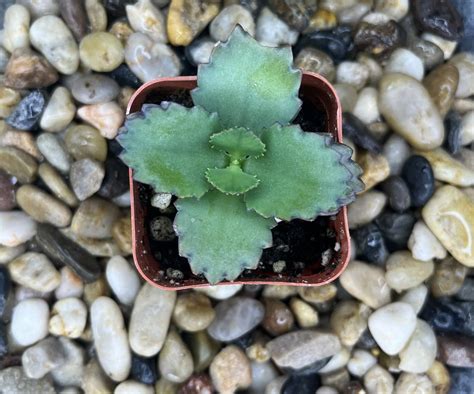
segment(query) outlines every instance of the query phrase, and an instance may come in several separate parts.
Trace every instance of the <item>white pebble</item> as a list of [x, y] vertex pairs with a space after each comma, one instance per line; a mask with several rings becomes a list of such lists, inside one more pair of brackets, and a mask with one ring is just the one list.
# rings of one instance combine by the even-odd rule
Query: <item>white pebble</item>
[[60, 269], [61, 281], [59, 286], [55, 291], [55, 296], [57, 300], [70, 297], [75, 297], [79, 298], [82, 296], [84, 288], [84, 284], [81, 278], [70, 269], [70, 268], [66, 266]]
[[0, 264], [4, 264], [8, 263], [20, 255], [26, 250], [26, 244], [22, 244], [14, 247], [0, 246]]
[[133, 302], [140, 288], [140, 281], [135, 269], [130, 264], [126, 259], [121, 256], [113, 256], [108, 262], [106, 268], [106, 279], [111, 289], [122, 304], [127, 305], [131, 305]]
[[409, 8], [409, 0], [376, 0], [375, 11], [384, 13], [392, 19], [398, 21], [402, 19], [408, 12]]
[[390, 170], [390, 175], [398, 175], [401, 173], [403, 165], [410, 155], [411, 153], [411, 149], [404, 138], [396, 134], [392, 134], [388, 139], [385, 144], [383, 148], [383, 155], [387, 160], [389, 164]]
[[0, 244], [9, 247], [16, 247], [31, 239], [36, 233], [36, 222], [28, 215], [21, 211], [9, 211], [5, 212], [0, 212]]
[[76, 110], [71, 94], [67, 88], [60, 86], [53, 93], [45, 109], [41, 118], [40, 125], [43, 130], [51, 132], [58, 132], [64, 130], [71, 122], [74, 118]]
[[292, 29], [282, 20], [267, 7], [264, 7], [259, 15], [256, 26], [256, 38], [262, 45], [274, 47], [282, 45], [295, 45], [299, 35], [298, 31]]
[[461, 143], [463, 146], [471, 144], [474, 140], [474, 110], [472, 110], [464, 114], [464, 115], [461, 122], [460, 131], [460, 135]]
[[58, 367], [65, 362], [65, 356], [60, 342], [55, 338], [49, 337], [24, 351], [21, 358], [23, 368], [25, 375], [32, 379], [39, 379], [43, 377], [52, 370]]
[[317, 372], [325, 374], [333, 372], [345, 367], [350, 359], [351, 355], [350, 349], [346, 347], [342, 347], [336, 354], [332, 356], [328, 363], [322, 368]]
[[368, 370], [374, 366], [377, 362], [377, 358], [373, 356], [370, 352], [361, 349], [357, 349], [353, 352], [352, 356], [348, 362], [347, 368], [351, 375], [353, 375], [357, 377], [361, 377], [365, 375]]
[[168, 193], [157, 193], [155, 194], [154, 194], [151, 200], [151, 205], [154, 207], [161, 209], [166, 209], [170, 205], [172, 197], [172, 194]]
[[404, 48], [398, 48], [391, 54], [385, 67], [385, 72], [389, 73], [393, 72], [400, 73], [410, 76], [420, 81], [423, 79], [424, 73], [424, 66], [422, 60], [416, 55], [412, 52]]
[[378, 93], [376, 89], [372, 87], [366, 87], [361, 90], [358, 96], [355, 106], [352, 111], [352, 113], [366, 124], [372, 123], [378, 120], [380, 116], [380, 113], [378, 107]]
[[406, 347], [400, 352], [400, 362], [399, 367], [402, 371], [414, 373], [426, 373], [435, 360], [437, 352], [437, 339], [432, 329], [425, 321], [418, 319], [417, 321], [416, 328]]
[[388, 285], [393, 289], [398, 292], [418, 286], [432, 275], [434, 271], [434, 265], [432, 260], [424, 261], [415, 260], [408, 251], [399, 251], [391, 254], [386, 263], [386, 270], [385, 279]]
[[154, 41], [162, 43], [166, 43], [167, 41], [166, 24], [165, 19], [161, 11], [157, 8], [148, 0], [139, 0], [134, 4], [126, 5], [126, 12], [129, 23], [133, 30], [147, 35]]
[[353, 61], [344, 61], [339, 64], [336, 71], [336, 77], [337, 83], [345, 83], [349, 84], [353, 86], [358, 90], [363, 88], [367, 82], [369, 75], [369, 70], [367, 66]]
[[154, 394], [155, 392], [152, 386], [148, 385], [132, 380], [128, 380], [119, 384], [114, 390], [114, 394]]
[[240, 283], [236, 285], [221, 285], [211, 286], [203, 288], [196, 288], [195, 291], [201, 292], [214, 299], [218, 300], [222, 300], [227, 299], [231, 297], [241, 290], [242, 286]]
[[423, 261], [429, 261], [434, 258], [443, 259], [447, 256], [447, 252], [443, 245], [438, 240], [435, 236], [422, 220], [419, 220], [415, 225], [408, 241], [408, 249], [411, 250], [413, 258]]
[[79, 338], [84, 331], [87, 319], [87, 309], [83, 301], [77, 298], [71, 298], [65, 298], [56, 302], [53, 307], [49, 324], [49, 332], [54, 335], [72, 338]]
[[348, 208], [348, 213], [349, 227], [353, 229], [367, 224], [377, 217], [381, 213], [387, 202], [387, 198], [385, 194], [379, 191], [371, 190], [360, 195]]
[[438, 46], [442, 51], [444, 55], [444, 59], [446, 60], [450, 58], [453, 54], [457, 46], [457, 41], [451, 41], [438, 36], [431, 33], [426, 32], [421, 35], [421, 38], [434, 44]]
[[428, 294], [428, 289], [426, 285], [422, 284], [418, 286], [407, 291], [400, 297], [399, 297], [398, 301], [406, 303], [412, 306], [413, 309], [416, 315], [420, 312], [424, 305]]
[[226, 41], [237, 24], [238, 24], [253, 37], [255, 34], [255, 24], [252, 15], [248, 9], [238, 4], [234, 4], [224, 8], [214, 19], [209, 26], [209, 31], [212, 38], [217, 41]]
[[87, 105], [83, 106], [78, 109], [77, 114], [79, 117], [99, 130], [100, 134], [107, 139], [114, 139], [118, 133], [118, 131], [122, 124], [124, 119], [124, 113], [120, 106], [116, 102], [112, 101], [112, 102], [103, 103]]
[[13, 310], [11, 325], [11, 333], [12, 337], [17, 344], [21, 346], [29, 346], [46, 337], [48, 332], [49, 308], [47, 302], [41, 299], [31, 298], [20, 302]]
[[30, 15], [27, 8], [18, 4], [14, 4], [7, 8], [5, 12], [4, 19], [3, 45], [11, 54], [15, 49], [22, 48], [29, 48], [29, 35]]

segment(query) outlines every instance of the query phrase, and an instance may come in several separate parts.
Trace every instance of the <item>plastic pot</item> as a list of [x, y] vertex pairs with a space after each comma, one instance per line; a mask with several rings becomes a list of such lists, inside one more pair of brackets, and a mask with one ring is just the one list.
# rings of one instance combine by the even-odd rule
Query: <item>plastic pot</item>
[[[129, 170], [131, 198], [131, 208], [133, 251], [133, 257], [137, 269], [145, 280], [154, 286], [171, 290], [185, 289], [209, 286], [208, 282], [199, 276], [191, 275], [173, 283], [163, 276], [163, 269], [154, 257], [150, 247], [150, 231], [145, 222], [149, 206], [140, 199], [140, 183], [133, 180], [133, 171]], [[307, 265], [302, 274], [296, 277], [289, 277], [269, 271], [263, 272], [257, 268], [258, 273], [255, 278], [247, 277], [231, 282], [224, 281], [220, 284], [257, 284], [303, 286], [320, 286], [334, 281], [344, 270], [349, 262], [350, 252], [350, 237], [347, 216], [347, 208], [343, 207], [336, 216], [335, 220], [330, 222], [330, 226], [336, 235], [336, 239], [340, 246], [339, 250], [334, 254], [330, 263], [322, 267], [320, 260], [321, 256], [315, 256], [315, 266]], [[326, 79], [317, 74], [304, 72], [300, 89], [300, 97], [305, 104], [309, 104], [319, 111], [324, 111], [326, 115], [326, 121], [325, 130], [333, 135], [338, 142], [342, 142], [342, 112], [340, 104], [334, 89]], [[149, 82], [141, 86], [132, 97], [128, 105], [127, 114], [139, 111], [144, 103], [158, 103], [164, 100], [170, 100], [170, 96], [184, 90], [190, 90], [196, 87], [196, 77], [186, 77], [164, 78]]]

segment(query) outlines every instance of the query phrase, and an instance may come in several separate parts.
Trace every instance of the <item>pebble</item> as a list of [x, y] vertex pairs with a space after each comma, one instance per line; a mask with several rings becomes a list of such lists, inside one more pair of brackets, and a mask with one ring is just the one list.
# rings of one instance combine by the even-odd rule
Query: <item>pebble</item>
[[316, 5], [316, 1], [309, 1], [305, 2], [280, 0], [272, 0], [268, 2], [270, 9], [286, 22], [289, 26], [296, 30], [301, 32], [307, 28], [311, 15], [313, 15], [317, 8]]
[[83, 120], [99, 130], [100, 134], [107, 139], [114, 139], [118, 133], [118, 131], [122, 124], [124, 119], [124, 114], [119, 105], [115, 102], [111, 101], [111, 102], [87, 105], [80, 107], [77, 112], [77, 115]]
[[337, 66], [336, 73], [336, 79], [337, 83], [346, 83], [353, 86], [358, 90], [362, 89], [365, 85], [368, 79], [369, 75], [369, 70], [367, 66], [357, 62], [349, 61], [344, 61]]
[[131, 380], [127, 380], [119, 384], [114, 390], [114, 394], [155, 394], [154, 388], [150, 386], [142, 383]]
[[38, 173], [41, 179], [45, 184], [53, 193], [57, 197], [71, 207], [74, 207], [78, 205], [78, 201], [75, 195], [60, 175], [52, 166], [47, 163], [42, 163], [38, 169]]
[[152, 4], [150, 0], [140, 0], [132, 5], [126, 5], [126, 10], [127, 18], [133, 30], [147, 35], [155, 42], [165, 43], [168, 41], [164, 16], [159, 9]]
[[53, 335], [63, 336], [71, 338], [79, 338], [84, 331], [87, 319], [87, 310], [85, 304], [78, 298], [69, 297], [60, 300], [55, 303], [51, 312], [51, 317], [49, 321], [49, 332]]
[[25, 375], [30, 378], [34, 379], [38, 379], [42, 378], [51, 371], [65, 362], [65, 358], [64, 353], [58, 340], [55, 338], [50, 337], [41, 341], [23, 352], [21, 359]]
[[341, 105], [345, 115], [351, 111], [352, 111], [355, 106], [357, 100], [358, 94], [356, 89], [352, 85], [346, 84], [333, 84], [339, 98]]
[[368, 318], [368, 326], [372, 335], [377, 343], [384, 352], [389, 355], [396, 355], [405, 347], [414, 331], [416, 326], [416, 316], [412, 307], [408, 304], [401, 302], [394, 302], [378, 309]]
[[66, 362], [59, 367], [51, 371], [51, 375], [55, 383], [64, 387], [73, 386], [80, 386], [83, 380], [85, 359], [85, 350], [75, 342], [67, 338], [59, 337], [59, 341], [66, 356]]
[[411, 251], [414, 259], [422, 261], [428, 261], [434, 259], [443, 259], [447, 256], [447, 251], [430, 230], [423, 221], [419, 220], [415, 225], [408, 241], [408, 247]]
[[372, 87], [366, 87], [361, 90], [359, 94], [355, 105], [352, 111], [353, 114], [365, 124], [369, 124], [379, 120], [380, 114], [378, 107], [378, 93], [376, 89]]
[[252, 382], [252, 372], [250, 362], [241, 349], [234, 345], [230, 345], [221, 350], [215, 357], [210, 366], [210, 377], [215, 388], [218, 392], [227, 393], [232, 393], [239, 389], [244, 389], [249, 387]]
[[260, 12], [256, 25], [255, 34], [256, 39], [263, 45], [274, 47], [284, 45], [294, 45], [298, 39], [299, 33], [297, 30], [292, 29], [274, 13], [267, 7], [264, 7]]
[[80, 160], [88, 158], [96, 161], [104, 162], [107, 156], [107, 143], [105, 139], [96, 128], [86, 125], [73, 125], [67, 129], [64, 138], [64, 142], [67, 150], [76, 160]]
[[359, 349], [354, 350], [350, 359], [347, 364], [347, 368], [350, 374], [357, 377], [362, 377], [377, 363], [377, 359], [369, 352], [365, 350]]
[[249, 388], [249, 392], [253, 394], [263, 393], [269, 383], [279, 376], [277, 371], [271, 362], [266, 362], [262, 363], [258, 362], [251, 362], [252, 374], [252, 383]]
[[391, 300], [390, 287], [386, 284], [384, 275], [385, 273], [383, 269], [358, 261], [352, 261], [340, 277], [340, 283], [345, 290], [355, 298], [363, 302], [372, 308], [376, 309], [390, 302]]
[[16, 199], [19, 206], [35, 220], [41, 223], [47, 223], [57, 227], [66, 227], [71, 221], [71, 211], [65, 204], [41, 190], [37, 187], [32, 185], [23, 185], [16, 191]]
[[74, 98], [76, 100], [83, 104], [96, 104], [113, 101], [119, 95], [120, 89], [119, 85], [110, 77], [100, 74], [86, 74], [74, 79], [71, 84], [71, 91]]
[[340, 341], [336, 335], [320, 331], [312, 330], [299, 330], [284, 334], [274, 339], [267, 343], [266, 347], [270, 353], [271, 357], [278, 367], [293, 370], [299, 370], [319, 361], [335, 355], [341, 348]]
[[300, 297], [307, 302], [313, 305], [318, 306], [333, 300], [337, 294], [337, 287], [333, 284], [328, 284], [315, 287], [307, 286], [297, 287], [297, 291]]
[[107, 297], [99, 297], [92, 303], [90, 311], [90, 318], [92, 331], [94, 339], [94, 343], [99, 361], [106, 374], [113, 380], [117, 382], [125, 380], [129, 374], [131, 367], [131, 354], [128, 342], [127, 335], [122, 314], [117, 304], [111, 299]]
[[17, 3], [22, 5], [26, 7], [29, 11], [34, 20], [42, 16], [49, 15], [59, 15], [59, 7], [58, 0], [43, 0], [39, 2], [35, 0], [18, 0]]
[[[214, 357], [220, 349], [220, 344], [212, 339], [205, 330], [189, 334], [185, 334], [185, 340], [189, 347], [193, 355], [194, 364], [194, 368], [195, 372], [201, 372], [207, 369]], [[270, 359], [268, 355], [263, 361]]]
[[[0, 266], [0, 318], [3, 318], [4, 313], [8, 306], [8, 301], [11, 289], [11, 283], [10, 276], [6, 268]], [[2, 351], [0, 351], [1, 356], [3, 356]]]
[[16, 129], [20, 130], [29, 131], [35, 129], [41, 117], [41, 115], [46, 105], [45, 95], [40, 90], [34, 90], [23, 98], [8, 117], [5, 120], [7, 124]]
[[296, 375], [291, 375], [286, 379], [282, 385], [280, 393], [283, 394], [299, 393], [300, 394], [310, 394], [314, 393], [321, 385], [319, 376], [315, 374], [311, 375], [300, 376]]
[[375, 5], [375, 11], [380, 12], [388, 16], [392, 19], [398, 21], [405, 17], [408, 12], [409, 8], [409, 0], [398, 0], [394, 1], [386, 0], [376, 0]]
[[31, 43], [38, 51], [42, 53], [51, 64], [62, 74], [70, 75], [77, 71], [79, 64], [79, 53], [77, 45], [71, 32], [63, 21], [55, 15], [47, 15], [39, 18], [31, 25], [29, 33]]
[[[345, 137], [346, 137], [356, 145], [370, 152], [375, 155], [379, 154], [381, 152], [382, 148], [379, 142], [375, 139], [373, 135], [368, 129], [362, 120], [353, 114], [346, 112], [343, 115], [343, 133]], [[355, 108], [351, 111], [355, 112]], [[345, 83], [343, 86], [347, 86]]]
[[0, 212], [0, 227], [2, 230], [0, 233], [0, 244], [11, 248], [20, 246], [20, 245], [29, 240], [36, 234], [36, 222], [29, 216], [21, 211], [9, 211], [5, 212]]
[[456, 98], [466, 98], [474, 94], [474, 89], [472, 86], [474, 82], [474, 55], [468, 52], [463, 52], [456, 55], [450, 59], [449, 65], [450, 64], [454, 65], [458, 70], [459, 74], [459, 83], [455, 94]]
[[50, 133], [44, 133], [39, 135], [36, 141], [39, 150], [50, 164], [62, 173], [68, 173], [70, 169], [71, 165], [71, 159], [65, 148], [64, 143], [63, 145], [62, 140], [55, 135]]
[[100, 239], [83, 237], [79, 235], [72, 231], [71, 227], [66, 228], [61, 230], [63, 235], [78, 245], [86, 251], [93, 256], [100, 257], [112, 257], [116, 255], [125, 255], [118, 246], [113, 238]]
[[[15, 148], [20, 151], [20, 154], [24, 152], [28, 155], [23, 157], [30, 157], [37, 160], [42, 160], [43, 157], [38, 148], [34, 137], [32, 133], [20, 131], [18, 130], [7, 128], [4, 123], [0, 123], [0, 128], [4, 129], [0, 131], [0, 146], [6, 147], [11, 147]], [[15, 157], [12, 157], [10, 161], [15, 161]], [[3, 151], [8, 151], [8, 149]]]
[[73, 163], [69, 175], [72, 188], [75, 194], [80, 201], [83, 201], [95, 194], [100, 188], [105, 175], [105, 170], [103, 165], [101, 162], [88, 158], [84, 158]]
[[13, 53], [15, 49], [25, 48], [29, 48], [29, 38], [28, 34], [30, 22], [30, 15], [27, 8], [19, 4], [14, 4], [7, 8], [4, 17], [3, 45], [8, 52]]
[[464, 280], [464, 281], [461, 287], [455, 296], [459, 299], [465, 301], [474, 301], [474, 279], [473, 279], [469, 277]]
[[399, 293], [405, 290], [413, 288], [421, 284], [433, 274], [434, 269], [434, 265], [431, 260], [425, 261], [420, 261], [413, 258], [410, 252], [406, 251], [402, 251], [391, 254], [387, 261], [386, 266], [387, 271], [385, 277], [387, 284], [393, 289]]
[[422, 61], [416, 54], [409, 50], [404, 48], [398, 48], [391, 54], [385, 66], [385, 73], [399, 73], [410, 76], [419, 81], [423, 80], [424, 72], [424, 66]]
[[89, 362], [84, 369], [83, 380], [81, 383], [81, 387], [85, 392], [89, 393], [109, 393], [113, 392], [114, 383], [108, 378], [100, 366], [96, 359], [92, 358]]
[[204, 330], [211, 324], [215, 316], [215, 312], [208, 297], [200, 293], [186, 293], [178, 296], [172, 317], [173, 321], [177, 327], [184, 331], [193, 332]]
[[50, 379], [46, 378], [36, 379], [31, 379], [26, 376], [23, 368], [19, 366], [17, 367], [12, 367], [6, 368], [0, 371], [0, 387], [2, 387], [3, 391], [13, 394], [35, 393], [50, 394], [57, 393]]
[[34, 89], [46, 87], [53, 84], [58, 80], [58, 76], [57, 72], [45, 58], [33, 51], [28, 47], [16, 49], [12, 54], [5, 69], [5, 86], [15, 89]]
[[8, 265], [8, 267], [12, 280], [21, 285], [34, 290], [42, 292], [49, 292], [54, 290], [59, 286], [61, 278], [60, 274], [48, 258], [44, 254], [33, 252], [28, 252], [16, 258]]
[[306, 47], [301, 50], [296, 57], [294, 62], [296, 67], [300, 68], [304, 70], [320, 74], [331, 82], [335, 79], [336, 71], [333, 61], [329, 55], [322, 51], [318, 49], [310, 47]]
[[451, 367], [468, 368], [474, 368], [474, 342], [471, 337], [463, 336], [438, 336], [439, 350], [439, 357], [440, 361]]
[[158, 366], [161, 376], [167, 380], [176, 383], [182, 383], [188, 379], [192, 375], [194, 367], [192, 355], [190, 351], [184, 343], [177, 332], [172, 329], [168, 334], [159, 355]]
[[220, 12], [213, 20], [210, 24], [209, 28], [210, 36], [216, 41], [226, 41], [237, 24], [238, 24], [253, 37], [255, 34], [255, 23], [252, 15], [250, 11], [241, 5], [235, 4], [224, 8]]
[[[0, 88], [0, 118], [6, 118], [13, 112], [15, 108], [21, 100], [21, 96], [19, 92], [13, 89], [4, 86]], [[3, 123], [2, 129], [5, 129], [5, 124]], [[4, 133], [4, 131], [1, 132]]]
[[444, 60], [451, 58], [453, 54], [457, 47], [457, 41], [447, 40], [439, 36], [426, 32], [424, 32], [421, 36], [422, 39], [431, 43], [437, 46], [442, 51]]
[[[140, 79], [132, 71], [127, 64], [122, 64], [110, 73], [108, 75], [116, 81], [119, 85], [136, 89], [140, 87], [141, 85]], [[145, 58], [140, 60], [145, 61]]]
[[102, 296], [110, 296], [110, 290], [106, 281], [105, 276], [101, 275], [98, 279], [93, 282], [86, 283], [84, 286], [84, 290], [83, 299], [89, 306], [98, 298]]
[[425, 70], [429, 70], [434, 68], [440, 65], [444, 62], [444, 54], [442, 50], [439, 46], [432, 42], [424, 39], [422, 39], [415, 35], [409, 35], [407, 41], [407, 48], [409, 49], [417, 56], [422, 60]]
[[116, 206], [108, 201], [98, 197], [92, 197], [82, 202], [81, 204], [74, 214], [71, 224], [71, 228], [72, 232], [79, 236], [90, 238], [101, 239], [110, 238], [112, 234], [112, 227], [114, 223], [120, 216], [120, 211]]
[[420, 392], [425, 393], [434, 394], [433, 386], [430, 380], [426, 375], [409, 373], [402, 373], [399, 377], [396, 383], [395, 388], [394, 394], [415, 394]]
[[131, 377], [142, 383], [147, 384], [155, 384], [158, 377], [156, 367], [156, 360], [153, 358], [146, 358], [142, 357], [132, 354], [132, 358]]
[[291, 311], [286, 304], [279, 300], [270, 298], [266, 298], [268, 299], [264, 299], [265, 313], [264, 318], [261, 324], [262, 326], [270, 335], [275, 336], [281, 335], [289, 331], [293, 328], [294, 322], [294, 317]]
[[191, 63], [196, 66], [203, 63], [209, 63], [210, 58], [213, 50], [215, 46], [215, 42], [209, 37], [205, 37], [203, 38], [194, 40], [193, 43], [186, 47], [185, 52], [186, 56]]
[[448, 299], [443, 300], [441, 299], [435, 300], [431, 299], [422, 311], [421, 316], [437, 333], [460, 334], [469, 336], [473, 336], [474, 330], [472, 321], [473, 319], [473, 307], [472, 302], [461, 302]]
[[394, 385], [394, 379], [390, 373], [385, 369], [379, 365], [374, 365], [365, 375], [363, 381], [368, 394], [393, 393]]
[[98, 0], [86, 0], [85, 5], [86, 14], [89, 21], [90, 29], [92, 32], [105, 31], [107, 27], [108, 20], [107, 15], [105, 8], [102, 3]]
[[130, 216], [126, 216], [128, 217], [123, 217], [115, 221], [112, 228], [112, 236], [114, 240], [122, 252], [127, 255], [131, 255], [133, 251], [133, 247], [131, 230], [131, 220]]
[[405, 40], [405, 34], [402, 28], [397, 22], [391, 20], [384, 23], [374, 24], [368, 21], [363, 21], [359, 23], [354, 33], [353, 41], [357, 49], [379, 58], [387, 57], [395, 48], [402, 46]]
[[45, 300], [35, 298], [31, 298], [20, 302], [14, 307], [11, 322], [11, 335], [16, 344], [23, 346], [28, 346], [33, 344], [46, 337], [48, 333], [49, 307]]
[[410, 208], [411, 202], [410, 192], [407, 185], [404, 180], [400, 176], [394, 175], [389, 178], [382, 184], [382, 188], [383, 192], [387, 195], [388, 199], [388, 203], [391, 209], [397, 212], [403, 212]]
[[422, 211], [423, 218], [430, 229], [447, 250], [460, 262], [469, 267], [474, 265], [474, 245], [471, 240], [474, 229], [474, 212], [471, 201], [466, 195], [456, 188], [450, 185], [439, 188], [433, 197], [425, 206]]
[[95, 281], [98, 277], [100, 273], [100, 267], [96, 259], [90, 254], [76, 243], [65, 236], [53, 226], [43, 224], [38, 226], [37, 233], [35, 239], [41, 250], [54, 262], [60, 262], [68, 266], [87, 283]]
[[474, 378], [474, 369], [470, 368], [450, 368], [449, 372], [451, 380], [451, 388], [450, 393], [461, 393], [465, 392], [468, 393], [471, 389]]
[[114, 156], [109, 156], [105, 163], [105, 176], [99, 191], [98, 194], [105, 198], [114, 198], [120, 196], [129, 190], [129, 178], [128, 169], [123, 162]]
[[144, 284], [136, 297], [129, 324], [129, 339], [132, 350], [139, 355], [146, 357], [150, 357], [156, 355], [162, 348], [168, 329], [176, 299], [176, 292], [162, 290], [154, 287], [148, 284]]
[[16, 204], [15, 199], [15, 184], [14, 179], [7, 174], [0, 170], [0, 211], [8, 211], [13, 210]]
[[96, 32], [86, 35], [81, 41], [79, 47], [79, 53], [81, 62], [87, 67], [94, 71], [101, 72], [110, 72], [119, 66], [124, 60], [124, 49], [122, 44], [119, 39], [110, 33], [104, 32]]
[[412, 9], [413, 15], [417, 23], [423, 31], [428, 31], [450, 40], [457, 40], [463, 35], [463, 22], [461, 17], [454, 6], [449, 2], [441, 0], [425, 0], [425, 1], [414, 4]]
[[380, 266], [383, 266], [388, 257], [389, 252], [381, 230], [375, 223], [370, 223], [357, 229], [353, 234], [355, 242], [357, 246], [357, 255], [371, 263], [374, 263]]
[[390, 170], [390, 174], [395, 175], [401, 175], [403, 165], [410, 155], [410, 148], [406, 141], [400, 136], [396, 134], [391, 134], [385, 143], [383, 147], [383, 156], [387, 159], [389, 166]]
[[152, 196], [151, 202], [150, 202], [152, 206], [160, 209], [164, 209], [168, 208], [171, 202], [172, 196], [172, 194], [168, 193], [157, 193]]
[[4, 47], [0, 48], [0, 71], [1, 73], [5, 73], [9, 59], [10, 56]]
[[65, 129], [71, 122], [74, 118], [76, 109], [69, 90], [61, 86], [55, 89], [43, 113], [40, 121], [40, 125], [43, 130], [51, 132], [59, 132]]
[[458, 87], [459, 77], [459, 73], [456, 67], [452, 64], [446, 63], [447, 64], [442, 64], [437, 67], [426, 76], [423, 81], [424, 85], [438, 109], [442, 118], [446, 115], [452, 106], [454, 101], [456, 91]]
[[84, 284], [80, 277], [75, 274], [69, 267], [66, 266], [61, 268], [60, 272], [61, 276], [61, 280], [60, 284], [56, 289], [54, 294], [57, 300], [60, 300], [65, 298], [72, 297], [81, 298], [83, 294], [84, 288]]
[[307, 303], [296, 297], [293, 297], [290, 301], [289, 305], [299, 327], [304, 328], [311, 328], [316, 327], [319, 321], [319, 317], [318, 313], [312, 306]]
[[[444, 127], [440, 115], [429, 94], [423, 86], [416, 80], [408, 76], [397, 73], [385, 75], [380, 81], [379, 104], [380, 111], [389, 125], [413, 146], [421, 150], [426, 150], [433, 149], [441, 145], [444, 139]], [[425, 115], [420, 118], [420, 113]]]
[[460, 144], [464, 146], [471, 144], [474, 140], [474, 110], [470, 111], [463, 115], [461, 122], [460, 129]]
[[387, 179], [390, 174], [390, 168], [387, 159], [382, 155], [375, 155], [368, 152], [364, 152], [357, 156], [357, 162], [361, 167], [364, 172], [361, 179], [365, 185], [365, 191], [370, 189], [379, 183]]
[[120, 256], [113, 256], [107, 263], [105, 275], [107, 279], [108, 284], [120, 303], [126, 305], [132, 305], [140, 288], [140, 281], [136, 273], [136, 271], [127, 260]]
[[88, 26], [88, 20], [86, 12], [84, 3], [78, 2], [74, 0], [59, 0], [59, 10], [62, 18], [70, 29], [75, 38], [78, 42], [87, 34]]
[[330, 318], [330, 325], [334, 333], [338, 336], [340, 341], [343, 346], [352, 347], [357, 343], [360, 337], [367, 328], [367, 321], [370, 314], [370, 309], [362, 303], [350, 300], [342, 301], [335, 306]]
[[449, 390], [451, 383], [450, 375], [448, 369], [439, 361], [435, 360], [431, 367], [427, 372], [427, 376], [431, 379], [435, 393], [443, 394], [447, 394]]
[[399, 353], [400, 361], [399, 368], [403, 371], [413, 373], [426, 373], [434, 362], [437, 352], [437, 339], [431, 327], [427, 323], [420, 319], [417, 319], [416, 327], [414, 332], [404, 349]]
[[413, 155], [404, 163], [402, 171], [402, 175], [410, 190], [412, 205], [415, 207], [423, 207], [433, 195], [435, 188], [435, 180], [432, 167], [429, 161], [421, 155]]
[[348, 208], [348, 212], [349, 228], [354, 229], [367, 224], [376, 218], [382, 211], [386, 204], [387, 198], [384, 193], [375, 190], [371, 190], [359, 196]]
[[235, 297], [231, 299], [222, 301], [215, 307], [216, 317], [208, 328], [208, 333], [215, 339], [222, 342], [229, 342], [241, 337], [255, 328], [263, 320], [265, 311], [263, 306], [259, 301], [245, 297]]

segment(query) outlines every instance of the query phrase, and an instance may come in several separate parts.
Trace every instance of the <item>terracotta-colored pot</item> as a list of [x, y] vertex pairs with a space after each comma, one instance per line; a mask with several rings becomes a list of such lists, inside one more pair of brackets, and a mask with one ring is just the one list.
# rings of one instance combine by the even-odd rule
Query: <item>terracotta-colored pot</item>
[[[134, 180], [132, 169], [129, 173], [131, 196], [131, 215], [132, 221], [133, 255], [136, 267], [144, 279], [154, 286], [166, 289], [175, 290], [209, 286], [206, 280], [200, 277], [192, 275], [176, 283], [171, 283], [160, 274], [160, 262], [154, 258], [150, 248], [150, 231], [145, 224], [148, 207], [139, 197], [139, 189], [140, 183]], [[344, 206], [336, 216], [336, 220], [330, 222], [340, 248], [338, 252], [333, 255], [333, 260], [323, 269], [320, 262], [320, 256], [315, 256], [316, 269], [309, 264], [299, 277], [289, 277], [269, 271], [261, 272], [258, 268], [259, 274], [254, 278], [248, 277], [231, 282], [222, 282], [222, 284], [260, 284], [305, 286], [309, 285], [318, 286], [326, 284], [336, 279], [344, 270], [349, 262], [350, 252], [350, 237], [347, 218], [347, 210]], [[325, 128], [338, 142], [342, 142], [342, 110], [335, 91], [328, 81], [319, 75], [312, 73], [304, 72], [300, 89], [300, 96], [305, 103], [309, 103], [317, 109], [326, 113], [327, 122]], [[127, 110], [127, 114], [139, 111], [144, 103], [158, 103], [164, 100], [169, 100], [169, 96], [179, 91], [190, 90], [196, 87], [196, 77], [186, 77], [164, 78], [149, 82], [140, 87], [131, 98]]]

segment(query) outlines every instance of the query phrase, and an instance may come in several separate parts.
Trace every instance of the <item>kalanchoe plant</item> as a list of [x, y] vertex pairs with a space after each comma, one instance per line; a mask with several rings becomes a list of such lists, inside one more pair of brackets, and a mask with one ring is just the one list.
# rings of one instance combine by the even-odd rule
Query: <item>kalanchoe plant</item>
[[238, 26], [227, 42], [219, 44], [214, 50], [210, 63], [199, 66], [197, 88], [191, 92], [195, 107], [187, 108], [176, 103], [164, 102], [159, 105], [144, 105], [141, 112], [129, 115], [119, 141], [124, 148], [121, 158], [133, 170], [135, 180], [151, 185], [157, 191], [171, 193], [177, 197], [175, 204], [178, 212], [173, 225], [179, 238], [179, 253], [188, 259], [193, 273], [204, 275], [210, 283], [236, 279], [244, 269], [256, 269], [263, 249], [272, 246], [272, 230], [278, 219], [287, 221], [297, 218], [313, 221], [318, 215], [333, 214], [354, 199], [355, 194], [363, 188], [360, 169], [351, 159], [351, 148], [334, 141], [330, 135], [305, 132], [297, 125], [289, 125], [300, 109], [298, 94], [302, 73], [292, 67], [292, 54], [290, 48], [268, 48], [260, 45]]

